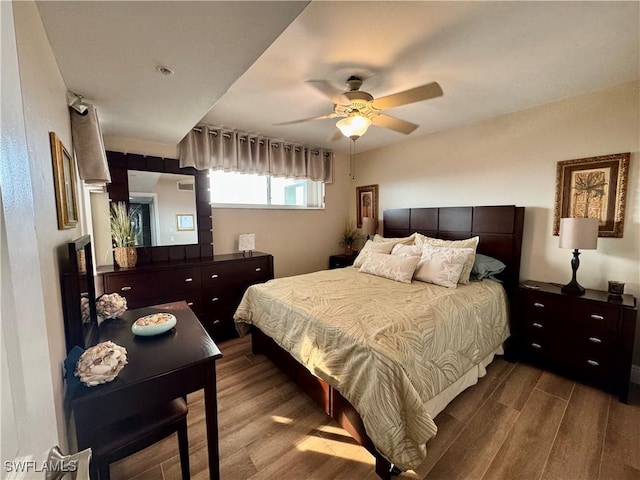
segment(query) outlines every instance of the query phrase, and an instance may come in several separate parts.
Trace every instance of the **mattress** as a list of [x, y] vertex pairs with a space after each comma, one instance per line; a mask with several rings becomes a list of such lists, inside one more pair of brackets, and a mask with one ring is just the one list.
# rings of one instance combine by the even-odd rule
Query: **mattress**
[[470, 381], [457, 382], [474, 370], [476, 380], [484, 362], [509, 336], [506, 293], [500, 284], [489, 280], [474, 282], [451, 289], [416, 281], [406, 284], [363, 273], [352, 267], [277, 279], [250, 287], [246, 292], [234, 316], [238, 332], [242, 335], [248, 332], [250, 325], [255, 325], [315, 375], [337, 389], [361, 415], [367, 433], [381, 454], [403, 470], [415, 469], [426, 459], [426, 442], [436, 434], [432, 400], [456, 383], [463, 384]]

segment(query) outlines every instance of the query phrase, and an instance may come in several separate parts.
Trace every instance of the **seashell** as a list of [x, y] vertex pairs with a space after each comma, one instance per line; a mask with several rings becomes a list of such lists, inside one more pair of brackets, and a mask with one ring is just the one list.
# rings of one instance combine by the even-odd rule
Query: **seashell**
[[80, 381], [89, 387], [113, 381], [122, 369], [127, 363], [127, 353], [125, 348], [121, 347], [110, 341], [106, 341], [87, 349], [80, 357], [76, 366], [75, 376], [80, 378]]
[[96, 308], [99, 321], [107, 319], [120, 317], [127, 309], [127, 299], [116, 293], [102, 295], [96, 302]]

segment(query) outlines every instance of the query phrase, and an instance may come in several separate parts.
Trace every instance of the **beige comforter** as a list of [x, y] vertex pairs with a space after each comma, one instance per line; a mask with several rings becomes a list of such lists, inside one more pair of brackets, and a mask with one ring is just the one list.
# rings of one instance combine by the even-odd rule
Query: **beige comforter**
[[500, 345], [508, 336], [506, 295], [501, 285], [492, 281], [474, 282], [451, 289], [415, 281], [409, 285], [362, 273], [351, 267], [273, 280], [248, 289], [234, 316], [239, 334], [246, 334], [252, 323], [274, 340], [314, 374], [336, 388], [360, 413], [367, 432], [381, 454], [404, 470], [416, 468], [426, 457], [426, 442], [436, 434], [437, 428], [425, 407], [425, 403], [455, 381]]

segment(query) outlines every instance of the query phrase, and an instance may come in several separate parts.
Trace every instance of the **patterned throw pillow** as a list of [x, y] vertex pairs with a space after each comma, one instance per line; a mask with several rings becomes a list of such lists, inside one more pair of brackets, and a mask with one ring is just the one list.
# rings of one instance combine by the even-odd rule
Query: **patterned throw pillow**
[[417, 265], [421, 257], [413, 256], [402, 256], [371, 252], [360, 269], [360, 272], [378, 276], [403, 283], [411, 283]]
[[373, 243], [379, 243], [392, 242], [395, 244], [414, 245], [417, 233], [414, 233], [408, 237], [402, 237], [394, 238], [384, 237], [376, 233], [373, 238]]
[[367, 241], [354, 261], [353, 266], [357, 268], [361, 267], [364, 262], [370, 253], [373, 252], [389, 254], [392, 249], [394, 245], [394, 242], [375, 243], [371, 240], [367, 240]]
[[458, 248], [434, 246], [429, 244], [423, 244], [423, 253], [418, 264], [414, 275], [414, 279], [425, 282], [431, 283], [449, 288], [456, 288], [464, 267], [467, 261], [474, 256], [475, 252], [474, 248]]
[[470, 258], [466, 261], [458, 283], [464, 284], [468, 284], [470, 280], [470, 276], [474, 263], [476, 250], [479, 242], [479, 238], [478, 236], [467, 239], [459, 240], [444, 240], [425, 236], [418, 233], [416, 234], [415, 245], [422, 245], [427, 244], [435, 246], [454, 248], [473, 248], [473, 253]]
[[395, 244], [391, 252], [392, 255], [407, 256], [416, 256], [420, 257], [422, 254], [422, 246], [414, 245], [408, 245], [399, 243]]

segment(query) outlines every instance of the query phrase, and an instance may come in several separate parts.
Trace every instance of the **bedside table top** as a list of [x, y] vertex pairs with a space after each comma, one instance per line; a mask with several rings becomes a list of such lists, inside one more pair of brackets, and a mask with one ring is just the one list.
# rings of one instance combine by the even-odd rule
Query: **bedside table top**
[[636, 308], [636, 300], [634, 296], [627, 294], [619, 296], [614, 296], [605, 291], [587, 289], [584, 295], [576, 295], [566, 294], [561, 292], [562, 285], [536, 281], [532, 280], [526, 280], [520, 284], [520, 288], [524, 290], [538, 291], [555, 294], [572, 298], [581, 299], [621, 306], [629, 308]]

